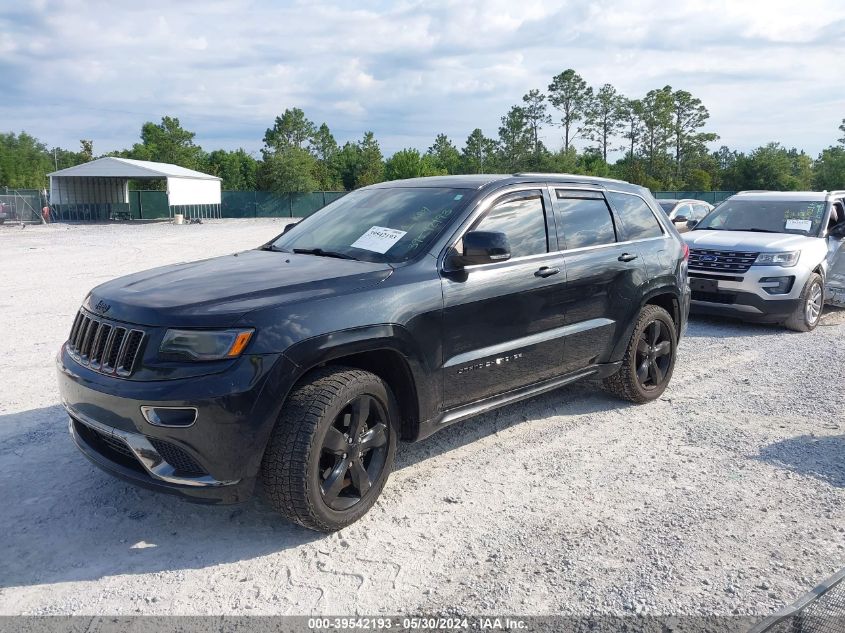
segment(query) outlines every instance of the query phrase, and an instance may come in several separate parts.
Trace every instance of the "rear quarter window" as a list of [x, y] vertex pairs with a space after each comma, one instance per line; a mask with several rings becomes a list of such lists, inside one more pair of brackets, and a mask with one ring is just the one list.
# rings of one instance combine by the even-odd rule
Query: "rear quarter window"
[[651, 209], [641, 197], [630, 194], [614, 192], [608, 192], [607, 196], [622, 224], [623, 240], [633, 240], [663, 236], [663, 230]]

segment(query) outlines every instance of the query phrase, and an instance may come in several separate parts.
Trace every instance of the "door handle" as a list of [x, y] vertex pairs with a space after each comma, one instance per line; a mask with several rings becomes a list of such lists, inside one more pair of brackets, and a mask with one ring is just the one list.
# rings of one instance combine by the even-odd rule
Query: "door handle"
[[618, 257], [618, 261], [623, 262], [629, 262], [634, 260], [637, 259], [638, 255], [634, 254], [626, 253], [624, 253]]
[[554, 267], [543, 266], [533, 274], [537, 277], [546, 278], [559, 273], [561, 269]]

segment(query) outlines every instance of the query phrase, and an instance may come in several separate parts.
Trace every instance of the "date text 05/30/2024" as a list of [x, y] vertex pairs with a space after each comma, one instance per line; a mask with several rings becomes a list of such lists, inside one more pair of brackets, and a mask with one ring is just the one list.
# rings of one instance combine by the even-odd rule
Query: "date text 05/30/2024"
[[523, 620], [510, 618], [488, 617], [465, 618], [461, 617], [405, 617], [401, 618], [381, 617], [360, 617], [314, 618], [308, 618], [308, 628], [315, 631], [350, 630], [395, 630], [399, 631], [418, 630], [462, 630], [470, 628], [484, 630], [524, 630], [529, 625]]

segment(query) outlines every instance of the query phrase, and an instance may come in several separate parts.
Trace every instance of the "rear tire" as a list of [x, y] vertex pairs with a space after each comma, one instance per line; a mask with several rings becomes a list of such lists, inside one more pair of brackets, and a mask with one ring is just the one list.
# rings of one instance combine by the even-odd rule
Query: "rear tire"
[[330, 532], [344, 528], [362, 517], [377, 500], [392, 468], [397, 442], [397, 408], [391, 390], [378, 376], [362, 370], [345, 367], [326, 367], [310, 374], [292, 390], [280, 414], [263, 458], [261, 474], [265, 495], [269, 503], [285, 517], [302, 526], [319, 531]]
[[800, 295], [800, 305], [790, 317], [786, 320], [785, 325], [789, 329], [800, 332], [809, 332], [816, 328], [820, 320], [824, 305], [824, 290], [822, 277], [816, 273], [812, 273], [808, 279]]
[[677, 338], [674, 322], [666, 310], [658, 306], [649, 304], [642, 308], [634, 328], [619, 370], [614, 374], [604, 379], [603, 384], [606, 390], [620, 398], [639, 404], [651, 401], [662, 395], [669, 383], [674, 369], [677, 345]]

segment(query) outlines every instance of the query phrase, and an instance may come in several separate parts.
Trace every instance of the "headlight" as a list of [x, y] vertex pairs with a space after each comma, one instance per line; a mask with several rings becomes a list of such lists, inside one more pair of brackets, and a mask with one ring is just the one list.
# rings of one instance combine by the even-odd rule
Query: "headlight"
[[181, 359], [195, 361], [217, 360], [237, 357], [242, 353], [255, 330], [249, 329], [231, 329], [214, 331], [204, 330], [187, 330], [169, 329], [165, 334], [159, 350], [161, 356], [171, 359]]
[[791, 252], [765, 253], [760, 253], [754, 263], [757, 265], [767, 265], [787, 267], [791, 267], [796, 265], [799, 259], [800, 251], [793, 251]]

